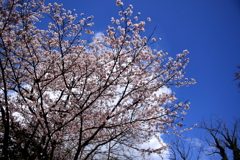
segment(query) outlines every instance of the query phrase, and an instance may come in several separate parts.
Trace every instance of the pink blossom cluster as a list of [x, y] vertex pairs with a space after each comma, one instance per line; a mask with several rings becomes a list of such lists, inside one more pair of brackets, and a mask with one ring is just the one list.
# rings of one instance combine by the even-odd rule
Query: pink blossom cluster
[[[150, 17], [145, 21], [138, 21], [138, 16], [133, 16], [133, 5], [119, 12], [120, 17], [111, 19], [112, 26], [108, 26], [106, 33], [93, 37], [93, 42], [89, 43], [83, 39], [81, 35], [94, 33], [90, 28], [93, 24], [93, 15], [85, 18], [83, 14], [77, 15], [72, 11], [68, 11], [59, 4], [55, 3], [46, 5], [40, 1], [29, 0], [25, 3], [17, 0], [7, 1], [5, 7], [2, 0], [0, 0], [0, 45], [1, 60], [0, 67], [1, 71], [0, 84], [1, 118], [4, 123], [6, 139], [11, 136], [16, 139], [15, 130], [11, 130], [16, 124], [17, 130], [26, 132], [25, 141], [16, 141], [19, 152], [22, 151], [30, 156], [37, 155], [39, 160], [49, 157], [56, 159], [86, 159], [91, 158], [100, 159], [103, 154], [108, 155], [107, 151], [115, 152], [120, 145], [139, 151], [143, 155], [147, 153], [161, 153], [167, 146], [156, 149], [149, 148], [145, 149], [138, 146], [153, 137], [158, 137], [160, 133], [173, 133], [177, 134], [182, 131], [176, 128], [182, 127], [182, 123], [177, 122], [186, 114], [185, 110], [189, 109], [189, 103], [174, 103], [177, 99], [173, 93], [160, 92], [164, 88], [194, 84], [194, 79], [184, 79], [184, 69], [189, 62], [187, 49], [173, 58], [166, 58], [167, 53], [150, 48], [149, 44], [158, 41], [153, 37], [149, 38], [142, 35], [145, 30], [146, 21], [151, 21]], [[52, 21], [48, 23], [48, 30], [37, 29], [37, 24], [44, 15], [49, 16]], [[123, 2], [117, 0], [116, 4], [123, 9]], [[4, 149], [3, 155], [9, 154], [12, 150]], [[111, 142], [116, 143], [115, 147]], [[6, 141], [6, 145], [11, 146]], [[106, 150], [106, 146], [111, 146]]]

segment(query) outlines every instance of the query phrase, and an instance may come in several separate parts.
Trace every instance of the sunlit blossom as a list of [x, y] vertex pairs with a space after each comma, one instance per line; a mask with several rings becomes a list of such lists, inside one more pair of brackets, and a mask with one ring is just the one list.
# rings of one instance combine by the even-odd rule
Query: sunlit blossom
[[152, 41], [155, 42], [156, 40], [156, 38], [152, 38]]
[[117, 6], [123, 6], [123, 2], [120, 1], [122, 0], [117, 0], [116, 3]]
[[[159, 51], [151, 46], [157, 39], [144, 35], [146, 20], [138, 21], [140, 13], [133, 17], [133, 5], [125, 8], [122, 0], [116, 0], [116, 5], [120, 8], [119, 16], [110, 18], [112, 24], [106, 27], [105, 32], [100, 32], [93, 35], [93, 16], [85, 16], [82, 12], [79, 17], [70, 10], [67, 10], [57, 3], [45, 5], [42, 1], [31, 1], [23, 0], [24, 3], [7, 3], [1, 6], [0, 19], [1, 72], [0, 91], [1, 117], [3, 121], [9, 120], [9, 125], [3, 125], [4, 129], [9, 129], [9, 134], [3, 143], [9, 148], [13, 148], [17, 156], [24, 154], [39, 159], [58, 159], [64, 157], [68, 159], [97, 159], [103, 159], [105, 153], [118, 150], [123, 147], [136, 151], [139, 155], [160, 154], [167, 148], [167, 144], [163, 144], [159, 136], [164, 133], [171, 134], [178, 134], [189, 129], [178, 129], [184, 125], [179, 120], [183, 121], [186, 110], [190, 108], [189, 103], [177, 101], [175, 94], [171, 91], [170, 86], [181, 87], [196, 83], [194, 79], [184, 77], [184, 70], [190, 59], [186, 57], [189, 52], [185, 50], [174, 58], [168, 57], [166, 52]], [[44, 14], [50, 18], [46, 29], [39, 29], [37, 23], [42, 19]], [[141, 144], [150, 142], [155, 139], [158, 147], [149, 146], [144, 148]], [[118, 151], [120, 157], [126, 154]], [[146, 21], [152, 21], [148, 17]], [[19, 151], [19, 147], [25, 148]]]

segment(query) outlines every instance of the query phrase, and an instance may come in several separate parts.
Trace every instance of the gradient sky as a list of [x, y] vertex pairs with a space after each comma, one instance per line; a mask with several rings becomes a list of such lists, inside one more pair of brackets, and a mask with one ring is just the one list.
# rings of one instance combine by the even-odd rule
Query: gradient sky
[[[141, 12], [140, 20], [145, 20], [148, 16], [153, 20], [146, 25], [146, 35], [150, 35], [156, 25], [154, 36], [163, 38], [160, 42], [150, 47], [169, 52], [169, 55], [173, 57], [187, 48], [190, 52], [189, 56], [190, 62], [185, 71], [187, 72], [186, 77], [196, 79], [197, 83], [188, 87], [176, 88], [171, 88], [176, 94], [179, 100], [189, 100], [191, 103], [191, 108], [186, 116], [185, 123], [189, 126], [199, 122], [202, 117], [209, 117], [212, 113], [227, 121], [234, 117], [240, 117], [240, 90], [236, 87], [237, 82], [233, 81], [234, 77], [234, 72], [237, 72], [237, 65], [240, 65], [240, 0], [122, 0], [126, 6], [132, 3], [134, 13]], [[46, 0], [45, 3], [54, 2], [62, 3], [66, 9], [76, 9], [78, 14], [84, 12], [86, 16], [94, 15], [94, 26], [92, 29], [96, 32], [104, 32], [111, 23], [110, 21], [111, 17], [117, 17], [120, 8], [115, 5], [116, 0]]]

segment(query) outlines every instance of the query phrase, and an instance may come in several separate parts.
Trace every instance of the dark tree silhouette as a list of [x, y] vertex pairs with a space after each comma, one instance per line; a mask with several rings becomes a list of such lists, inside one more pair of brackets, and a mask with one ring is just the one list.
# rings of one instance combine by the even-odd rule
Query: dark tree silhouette
[[191, 159], [198, 160], [201, 158], [202, 154], [203, 148], [202, 144], [195, 140], [190, 138], [185, 138], [176, 136], [172, 136], [168, 139], [170, 139], [169, 145], [169, 149], [170, 155], [169, 159], [174, 160], [187, 160]]
[[[238, 72], [235, 72], [235, 79], [233, 80], [239, 80], [240, 78], [240, 70], [240, 66], [237, 66], [237, 67], [239, 70]], [[240, 83], [239, 81], [237, 85], [238, 87], [240, 90]]]
[[[240, 149], [239, 142], [240, 138], [239, 135], [240, 127], [240, 123], [239, 125], [240, 119], [236, 117], [231, 125], [232, 126], [227, 125], [224, 121], [217, 117], [214, 121], [211, 117], [210, 121], [204, 120], [202, 120], [199, 125], [199, 127], [207, 132], [206, 136], [204, 138], [202, 137], [203, 140], [207, 142], [207, 143], [211, 148], [211, 150], [206, 150], [203, 152], [207, 155], [218, 154], [221, 156], [222, 160], [227, 160], [230, 158], [228, 157], [233, 157], [234, 160], [239, 160], [240, 158]], [[230, 151], [232, 155], [231, 156], [229, 152], [227, 151], [231, 150]]]

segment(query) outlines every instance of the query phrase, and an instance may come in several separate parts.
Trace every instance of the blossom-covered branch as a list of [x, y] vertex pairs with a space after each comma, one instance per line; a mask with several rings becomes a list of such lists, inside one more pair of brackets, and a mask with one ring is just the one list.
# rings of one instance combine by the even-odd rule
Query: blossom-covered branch
[[[163, 146], [157, 149], [138, 147], [155, 136], [160, 142], [159, 133], [175, 133], [182, 132], [176, 129], [182, 126], [181, 118], [187, 113], [183, 110], [189, 109], [189, 104], [180, 102], [174, 103], [177, 99], [173, 93], [165, 93], [160, 90], [173, 86], [178, 87], [195, 83], [194, 79], [185, 79], [183, 70], [189, 62], [187, 49], [173, 58], [166, 58], [167, 53], [150, 48], [149, 44], [157, 42], [157, 38], [142, 36], [145, 24], [152, 19], [149, 18], [145, 21], [138, 21], [139, 14], [133, 16], [132, 4], [124, 10], [123, 2], [117, 0], [116, 4], [120, 7], [119, 17], [111, 19], [112, 26], [108, 26], [107, 32], [93, 38], [93, 42], [89, 43], [82, 38], [82, 34], [94, 34], [91, 30], [93, 16], [86, 17], [82, 14], [79, 15], [65, 9], [58, 3], [45, 5], [42, 1], [26, 0], [14, 0], [4, 1], [0, 0], [0, 61], [1, 77], [0, 75], [1, 112], [3, 140], [3, 157], [8, 158], [12, 156], [23, 158], [36, 157], [40, 159], [86, 159], [92, 158], [100, 159], [103, 153], [110, 154], [105, 151], [121, 145], [136, 150], [144, 157], [146, 153], [161, 153], [167, 146]], [[37, 24], [43, 16], [50, 17], [47, 29], [39, 29]], [[119, 144], [111, 146], [113, 142]]]

